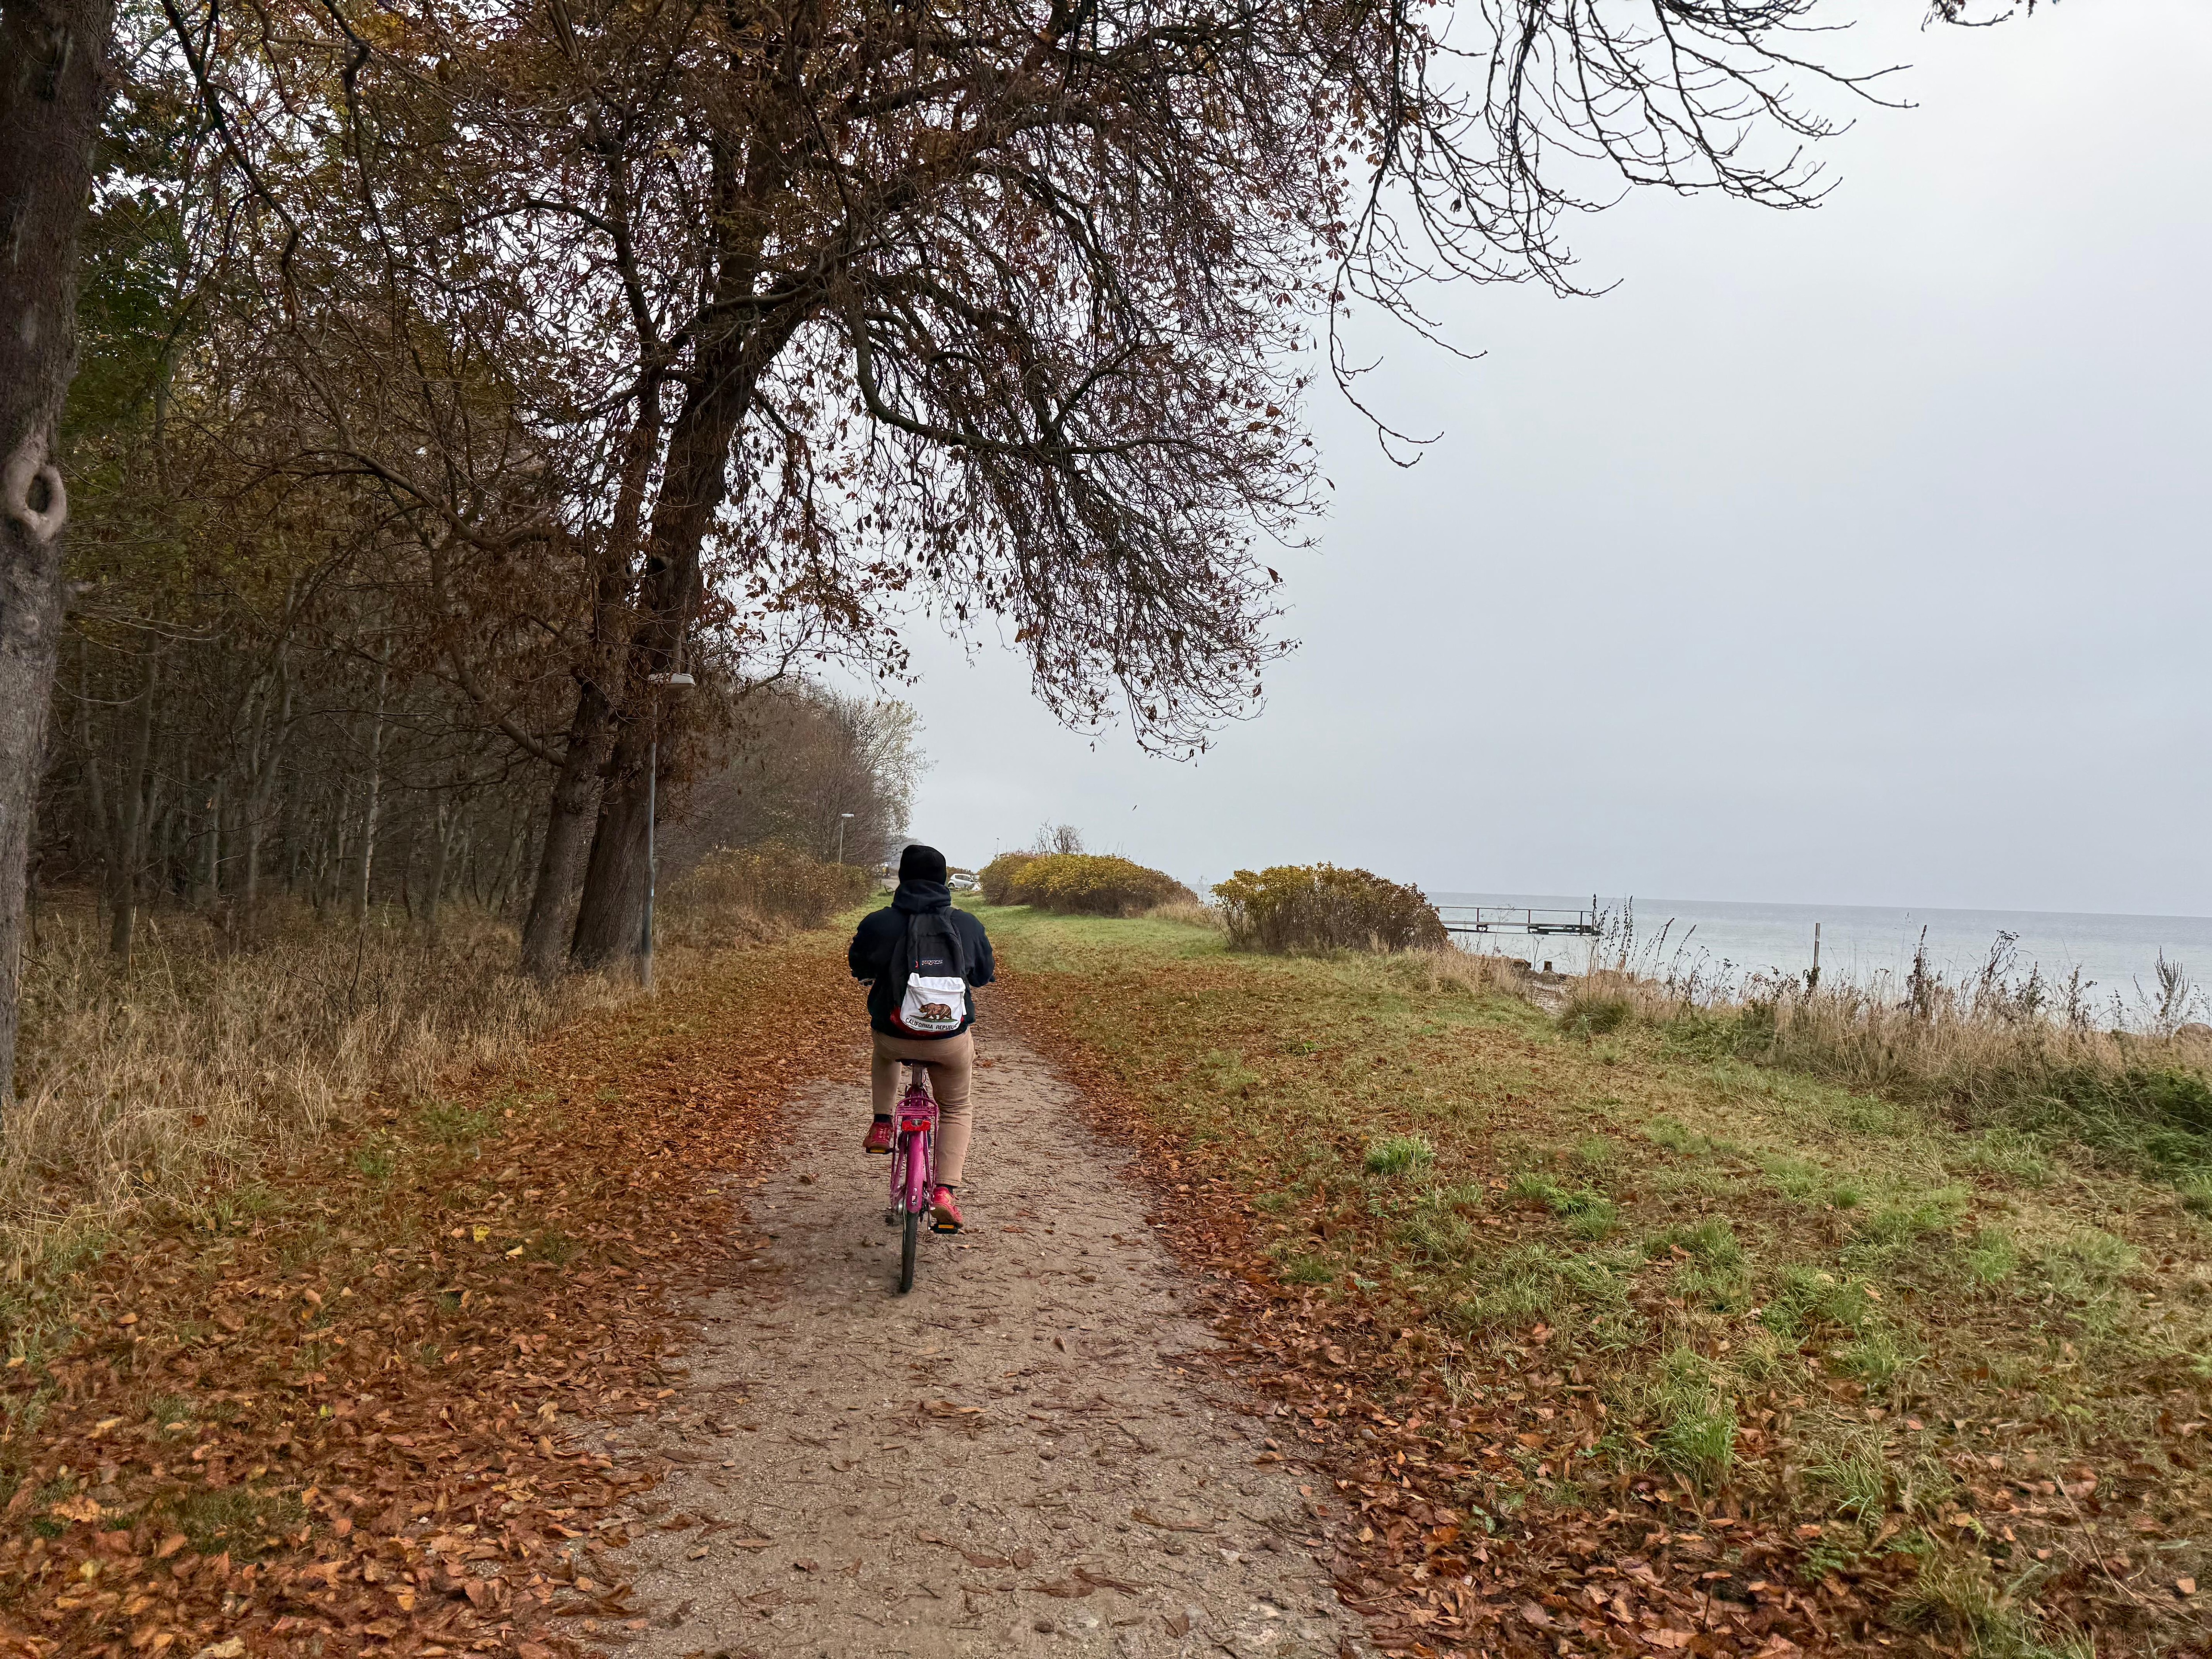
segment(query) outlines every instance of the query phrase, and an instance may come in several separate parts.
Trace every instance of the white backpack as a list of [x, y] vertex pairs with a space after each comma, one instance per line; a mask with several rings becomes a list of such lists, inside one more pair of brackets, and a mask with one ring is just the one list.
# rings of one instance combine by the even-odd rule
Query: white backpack
[[965, 1021], [967, 986], [964, 948], [948, 910], [911, 914], [906, 939], [893, 961], [894, 985], [903, 980], [903, 989], [892, 1014], [892, 1023], [910, 1036], [937, 1038], [957, 1033]]

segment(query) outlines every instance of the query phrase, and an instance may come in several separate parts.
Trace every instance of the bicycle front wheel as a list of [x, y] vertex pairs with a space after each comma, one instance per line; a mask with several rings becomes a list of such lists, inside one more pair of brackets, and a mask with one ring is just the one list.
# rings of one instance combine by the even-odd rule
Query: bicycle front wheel
[[903, 1213], [903, 1233], [900, 1275], [898, 1289], [901, 1295], [909, 1291], [914, 1281], [916, 1262], [921, 1217], [917, 1212], [908, 1207]]

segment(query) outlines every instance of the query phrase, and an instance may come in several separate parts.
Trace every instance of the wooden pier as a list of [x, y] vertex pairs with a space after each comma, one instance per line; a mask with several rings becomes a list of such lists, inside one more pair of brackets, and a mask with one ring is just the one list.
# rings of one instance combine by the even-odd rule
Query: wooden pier
[[1460, 934], [1521, 933], [1534, 936], [1597, 936], [1601, 930], [1601, 913], [1595, 897], [1588, 909], [1536, 908], [1524, 907], [1448, 905], [1437, 907], [1447, 932]]

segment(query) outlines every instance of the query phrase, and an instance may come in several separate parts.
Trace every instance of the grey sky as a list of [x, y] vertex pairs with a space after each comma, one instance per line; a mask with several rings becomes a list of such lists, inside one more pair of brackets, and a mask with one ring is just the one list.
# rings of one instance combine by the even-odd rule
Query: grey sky
[[1240, 865], [1328, 859], [1447, 889], [2210, 914], [2212, 562], [2206, 558], [2212, 229], [2212, 9], [2199, 0], [2074, 0], [1996, 31], [1919, 31], [1917, 0], [1895, 0], [1847, 48], [1855, 62], [1907, 59], [1911, 112], [1870, 111], [1828, 150], [1841, 186], [1818, 212], [1779, 215], [1726, 203], [1644, 196], [1577, 228], [1586, 280], [1620, 279], [1602, 299], [1561, 301], [1531, 289], [1459, 289], [1443, 307], [1452, 337], [1489, 355], [1464, 364], [1402, 336], [1374, 337], [1389, 362], [1370, 386], [1399, 423], [1444, 434], [1412, 472], [1393, 469], [1331, 392], [1312, 410], [1336, 493], [1316, 553], [1281, 559], [1299, 652], [1269, 676], [1269, 705], [1194, 765], [1145, 758], [1121, 732], [1092, 739], [1059, 730], [1027, 696], [1021, 662], [991, 642], [975, 658], [916, 628], [928, 773], [914, 828], [963, 860], [1025, 842], [1042, 819], [1076, 823], [1097, 848], [1212, 879]]

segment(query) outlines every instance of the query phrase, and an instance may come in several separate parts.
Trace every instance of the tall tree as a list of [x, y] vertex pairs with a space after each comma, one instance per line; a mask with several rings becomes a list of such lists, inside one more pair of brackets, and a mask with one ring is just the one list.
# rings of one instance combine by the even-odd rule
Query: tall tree
[[58, 454], [61, 418], [75, 368], [77, 248], [107, 82], [112, 0], [5, 0], [0, 6], [0, 1109], [11, 1101], [30, 821], [43, 757], [62, 607], [63, 533], [68, 510]]
[[[163, 867], [219, 887], [240, 811], [280, 798], [285, 869], [332, 900], [394, 815], [283, 737], [307, 720], [379, 732], [362, 619], [375, 614], [407, 720], [472, 716], [552, 786], [549, 816], [501, 842], [488, 893], [539, 872], [530, 935], [550, 957], [588, 818], [591, 846], [572, 944], [586, 962], [625, 952], [636, 935], [652, 732], [682, 726], [655, 687], [702, 635], [898, 656], [892, 620], [918, 603], [960, 628], [1001, 618], [1029, 655], [1038, 694], [1071, 722], [1125, 715], [1149, 743], [1183, 749], [1255, 698], [1273, 642], [1273, 580], [1255, 543], [1302, 535], [1316, 481], [1297, 416], [1310, 344], [1351, 390], [1340, 325], [1352, 306], [1413, 324], [1428, 281], [1565, 278], [1561, 220], [1626, 180], [1796, 206], [1820, 191], [1802, 151], [1829, 128], [1796, 98], [1807, 83], [1866, 89], [1813, 63], [1806, 40], [1839, 0], [1484, 0], [1448, 9], [1400, 0], [687, 0], [670, 7], [569, 0], [493, 10], [438, 0], [270, 0], [247, 12], [159, 0], [169, 40], [133, 60], [178, 78], [228, 192], [204, 214], [228, 319], [202, 349], [209, 447], [262, 501], [284, 594], [240, 696], [220, 687], [187, 720], [165, 706], [153, 744], [171, 770], [147, 827]], [[69, 379], [72, 263], [107, 58], [108, 8], [94, 0], [0, 0], [0, 1040], [11, 1027], [22, 856], [58, 606], [63, 492], [55, 426]], [[317, 709], [290, 664], [302, 629], [347, 669]], [[243, 709], [252, 741], [216, 729]]]
[[1315, 480], [1297, 416], [1309, 331], [1325, 326], [1340, 383], [1352, 383], [1338, 327], [1354, 302], [1422, 327], [1417, 296], [1431, 279], [1565, 279], [1561, 216], [1622, 179], [1800, 207], [1821, 188], [1800, 151], [1830, 123], [1797, 99], [1805, 81], [1866, 91], [1802, 55], [1818, 0], [1660, 0], [1617, 9], [1577, 0], [1508, 0], [1443, 14], [1409, 0], [1287, 8], [1256, 0], [945, 0], [925, 9], [872, 0], [705, 0], [665, 9], [556, 0], [486, 40], [475, 18], [422, 0], [391, 70], [352, 111], [362, 135], [427, 134], [413, 88], [428, 88], [473, 149], [510, 158], [495, 203], [442, 212], [487, 261], [519, 260], [589, 317], [574, 407], [606, 411], [650, 454], [650, 502], [640, 502], [623, 653], [578, 699], [571, 753], [607, 754], [572, 949], [601, 963], [637, 939], [653, 735], [673, 714], [660, 690], [716, 581], [771, 591], [825, 572], [823, 605], [920, 592], [958, 623], [998, 614], [1029, 652], [1036, 691], [1071, 722], [1121, 710], [1148, 742], [1184, 749], [1257, 695], [1275, 608], [1254, 538], [1297, 538]]
[[1451, 21], [1411, 0], [1282, 8], [1262, 0], [946, 0], [926, 9], [861, 0], [706, 0], [668, 9], [566, 0], [487, 26], [481, 12], [416, 0], [401, 27], [329, 42], [349, 88], [343, 119], [363, 201], [434, 205], [404, 274], [428, 313], [451, 270], [517, 267], [540, 302], [538, 355], [565, 363], [570, 409], [621, 434], [630, 460], [607, 550], [624, 605], [574, 702], [543, 874], [556, 880], [596, 765], [598, 810], [572, 946], [586, 963], [628, 951], [637, 935], [653, 735], [677, 716], [659, 689], [716, 590], [761, 612], [793, 595], [870, 635], [887, 596], [921, 593], [957, 623], [1003, 617], [1030, 657], [1036, 690], [1065, 719], [1091, 722], [1118, 708], [1149, 742], [1184, 748], [1256, 696], [1274, 606], [1255, 536], [1295, 537], [1314, 501], [1310, 451], [1297, 422], [1306, 343], [1358, 302], [1421, 326], [1417, 295], [1431, 278], [1565, 280], [1558, 226], [1581, 197], [1623, 179], [1795, 206], [1819, 191], [1799, 149], [1830, 128], [1798, 102], [1792, 79], [1862, 89], [1802, 55], [1817, 0], [1656, 0], [1613, 10], [1573, 0], [1504, 0]]

